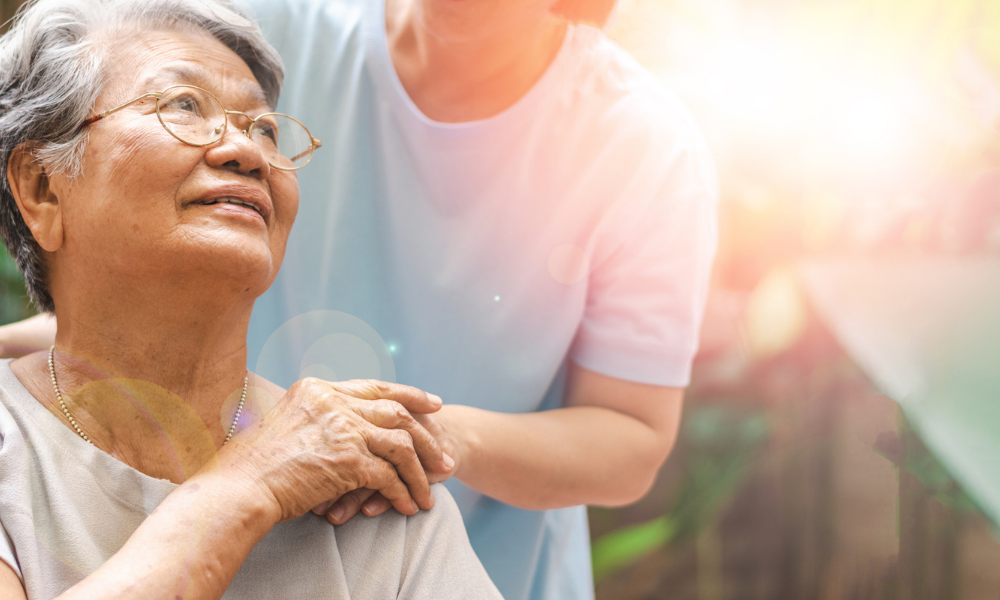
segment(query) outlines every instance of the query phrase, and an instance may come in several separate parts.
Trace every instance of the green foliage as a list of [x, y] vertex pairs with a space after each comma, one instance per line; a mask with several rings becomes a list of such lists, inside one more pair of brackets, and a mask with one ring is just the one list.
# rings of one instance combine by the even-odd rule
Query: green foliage
[[593, 541], [592, 550], [594, 577], [598, 581], [659, 548], [682, 543], [694, 537], [713, 522], [747, 477], [758, 449], [767, 438], [768, 426], [765, 416], [759, 413], [748, 413], [721, 406], [698, 407], [687, 414], [682, 425], [678, 449], [684, 463], [684, 476], [671, 500], [665, 515], [644, 523], [612, 532]]
[[[27, 295], [23, 280], [13, 260], [4, 250], [0, 249], [0, 325], [25, 318], [33, 313], [27, 299]], [[0, 0], [0, 34], [5, 33], [7, 21], [12, 18], [19, 6], [23, 4], [23, 0]]]
[[676, 515], [680, 523], [675, 542], [685, 541], [694, 537], [714, 520], [718, 512], [726, 505], [733, 494], [742, 484], [748, 474], [757, 450], [767, 437], [768, 427], [765, 415], [756, 413], [742, 414], [723, 407], [708, 407], [692, 412], [685, 426], [685, 442], [687, 457], [684, 482], [672, 504], [670, 513]]
[[23, 278], [14, 261], [5, 250], [0, 249], [0, 325], [26, 318], [34, 313], [29, 302]]
[[601, 537], [593, 542], [592, 551], [593, 574], [596, 581], [624, 566], [669, 543], [675, 539], [678, 528], [678, 521], [668, 514], [651, 521], [630, 527], [624, 528]]

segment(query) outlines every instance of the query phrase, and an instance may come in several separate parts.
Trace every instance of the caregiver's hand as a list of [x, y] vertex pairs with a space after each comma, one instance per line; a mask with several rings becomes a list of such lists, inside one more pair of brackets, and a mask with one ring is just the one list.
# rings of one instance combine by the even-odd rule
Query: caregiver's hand
[[328, 383], [336, 390], [362, 401], [354, 404], [357, 411], [368, 421], [377, 427], [404, 430], [413, 438], [414, 447], [429, 478], [434, 482], [447, 480], [455, 464], [448, 454], [450, 449], [445, 446], [442, 450], [440, 432], [425, 420], [442, 408], [442, 398], [414, 387], [375, 380], [367, 379]]
[[294, 384], [281, 400], [253, 426], [235, 436], [219, 453], [219, 467], [246, 473], [272, 501], [282, 521], [299, 516], [314, 507], [358, 488], [377, 489], [402, 514], [416, 514], [417, 508], [430, 509], [434, 502], [421, 460], [438, 470], [450, 470], [435, 439], [415, 422], [403, 406], [412, 405], [429, 411], [441, 402], [414, 388], [378, 382], [330, 383], [310, 378]]
[[[447, 417], [449, 413], [463, 410], [461, 406], [450, 405], [443, 410], [434, 413], [412, 410], [412, 417], [427, 433], [433, 437], [444, 451], [444, 455], [450, 469], [445, 473], [427, 471], [429, 483], [437, 483], [445, 481], [458, 473], [460, 464], [464, 463], [462, 457], [470, 451], [454, 436]], [[330, 522], [336, 525], [342, 524], [361, 512], [370, 517], [379, 516], [394, 506], [384, 495], [373, 489], [362, 488], [348, 493], [335, 501], [316, 508], [316, 514], [325, 515]]]

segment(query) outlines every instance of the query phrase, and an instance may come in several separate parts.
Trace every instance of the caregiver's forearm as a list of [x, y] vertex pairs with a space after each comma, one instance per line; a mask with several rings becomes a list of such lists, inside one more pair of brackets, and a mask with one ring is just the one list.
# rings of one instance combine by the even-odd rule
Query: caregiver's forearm
[[54, 343], [56, 331], [56, 322], [55, 317], [47, 314], [40, 314], [24, 320], [0, 326], [0, 358], [18, 358], [40, 350], [46, 349]]
[[106, 599], [199, 600], [220, 598], [252, 548], [276, 522], [273, 506], [236, 478], [211, 473], [197, 475], [180, 486], [147, 518], [118, 552], [95, 572], [60, 596], [58, 600]]
[[674, 441], [634, 417], [603, 407], [581, 406], [528, 414], [503, 414], [457, 405], [445, 405], [440, 414], [449, 428], [458, 431], [465, 455], [455, 476], [475, 490], [512, 505], [528, 509], [543, 509], [585, 504], [613, 506], [633, 502], [647, 492]]

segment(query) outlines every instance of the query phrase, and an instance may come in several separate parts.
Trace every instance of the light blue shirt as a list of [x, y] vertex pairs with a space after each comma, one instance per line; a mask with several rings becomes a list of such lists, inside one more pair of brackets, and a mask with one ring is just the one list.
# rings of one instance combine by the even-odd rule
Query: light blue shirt
[[[279, 110], [301, 119], [324, 144], [300, 175], [301, 205], [278, 280], [256, 305], [250, 329], [250, 368], [286, 387], [306, 374], [335, 380], [368, 377], [399, 381], [440, 395], [445, 401], [511, 414], [558, 408], [562, 400], [566, 360], [606, 375], [655, 385], [686, 386], [716, 242], [714, 167], [698, 131], [676, 99], [597, 29], [572, 26], [555, 61], [528, 94], [505, 112], [483, 121], [449, 124], [430, 121], [412, 104], [396, 76], [386, 48], [383, 7], [379, 0], [253, 0], [262, 29], [281, 54], [288, 70]], [[585, 508], [527, 511], [498, 502], [451, 481], [449, 486], [463, 515], [474, 548], [505, 599], [592, 599], [593, 595]]]

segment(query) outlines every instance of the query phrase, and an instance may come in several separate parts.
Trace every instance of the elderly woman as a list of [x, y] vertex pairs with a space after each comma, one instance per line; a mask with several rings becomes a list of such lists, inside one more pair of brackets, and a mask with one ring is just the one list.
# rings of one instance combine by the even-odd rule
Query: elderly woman
[[[0, 366], [0, 598], [279, 598], [499, 598], [471, 549], [454, 502], [442, 488], [432, 511], [433, 498], [409, 436], [420, 434], [392, 399], [433, 410], [441, 400], [404, 386], [306, 381], [286, 393], [246, 371], [246, 330], [254, 300], [273, 282], [299, 202], [295, 170], [306, 164], [319, 142], [294, 118], [272, 113], [283, 77], [279, 59], [250, 21], [224, 0], [43, 0], [30, 5], [0, 42], [0, 159], [5, 175], [0, 194], [3, 239], [24, 272], [34, 303], [59, 317], [54, 348]], [[380, 490], [400, 511], [335, 527], [307, 511], [360, 487]], [[422, 457], [432, 471], [448, 472], [441, 450]]]

